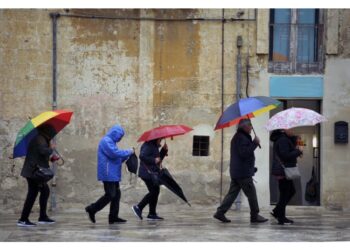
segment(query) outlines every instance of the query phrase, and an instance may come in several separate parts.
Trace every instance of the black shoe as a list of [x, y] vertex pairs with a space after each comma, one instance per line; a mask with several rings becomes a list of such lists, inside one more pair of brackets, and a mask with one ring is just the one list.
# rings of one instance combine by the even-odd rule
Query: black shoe
[[229, 223], [232, 221], [228, 219], [227, 219], [225, 215], [223, 214], [221, 214], [215, 213], [213, 217], [218, 220], [224, 223]]
[[293, 224], [294, 222], [294, 221], [289, 219], [286, 217], [284, 218], [283, 219], [284, 224]]
[[90, 207], [88, 205], [85, 209], [86, 213], [88, 214], [89, 218], [92, 223], [96, 223], [95, 217], [95, 213], [91, 211]]
[[127, 220], [120, 218], [116, 218], [118, 219], [110, 220], [109, 219], [109, 224], [123, 224], [127, 222]]
[[38, 220], [38, 224], [54, 224], [55, 222], [56, 221], [51, 219], [48, 217], [42, 217], [44, 218], [39, 218]]
[[136, 206], [132, 206], [132, 211], [134, 212], [135, 216], [139, 218], [141, 220], [143, 220], [142, 213], [142, 212], [139, 207], [135, 205]]
[[276, 219], [278, 219], [278, 218], [277, 214], [273, 211], [269, 213]]
[[284, 218], [277, 218], [279, 226], [280, 225], [284, 225], [285, 223], [285, 222]]
[[28, 220], [24, 221], [18, 220], [17, 225], [17, 226], [22, 227], [33, 227], [37, 226], [36, 224], [31, 222]]
[[263, 223], [268, 221], [269, 220], [259, 215], [256, 216], [252, 217], [251, 218], [251, 223]]
[[155, 214], [156, 215], [148, 215], [147, 218], [148, 221], [161, 221], [165, 219], [161, 217], [159, 217], [159, 216]]

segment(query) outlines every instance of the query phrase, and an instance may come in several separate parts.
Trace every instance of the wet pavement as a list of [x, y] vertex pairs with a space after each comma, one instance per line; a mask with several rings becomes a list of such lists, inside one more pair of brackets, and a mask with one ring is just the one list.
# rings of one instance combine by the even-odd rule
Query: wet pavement
[[[159, 215], [166, 217], [165, 221], [158, 222], [138, 221], [129, 208], [124, 205], [121, 209], [121, 217], [129, 220], [126, 224], [118, 225], [107, 225], [107, 208], [96, 216], [97, 223], [93, 224], [88, 221], [86, 214], [79, 209], [71, 209], [59, 212], [51, 216], [58, 221], [55, 225], [39, 225], [34, 228], [20, 228], [16, 226], [17, 215], [0, 215], [0, 241], [119, 241], [222, 241], [246, 241], [250, 242], [283, 241], [350, 241], [350, 212], [332, 211], [317, 207], [291, 207], [288, 212], [289, 216], [295, 220], [295, 225], [279, 226], [275, 220], [268, 215], [268, 210], [262, 211], [262, 215], [267, 216], [271, 221], [260, 225], [250, 225], [249, 211], [229, 211], [226, 216], [231, 219], [233, 223], [225, 224], [218, 222], [211, 217], [215, 207], [194, 206], [190, 208], [183, 205], [159, 205]], [[32, 213], [31, 219], [37, 218], [37, 213]]]

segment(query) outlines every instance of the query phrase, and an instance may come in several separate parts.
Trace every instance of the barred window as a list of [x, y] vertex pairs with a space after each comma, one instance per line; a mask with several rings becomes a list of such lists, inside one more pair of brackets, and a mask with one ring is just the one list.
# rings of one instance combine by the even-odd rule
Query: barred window
[[193, 150], [192, 155], [195, 156], [208, 156], [209, 154], [209, 136], [193, 136]]
[[315, 73], [323, 73], [323, 32], [322, 13], [317, 9], [274, 9], [270, 11], [270, 25], [269, 72], [278, 73], [300, 73], [304, 74]]

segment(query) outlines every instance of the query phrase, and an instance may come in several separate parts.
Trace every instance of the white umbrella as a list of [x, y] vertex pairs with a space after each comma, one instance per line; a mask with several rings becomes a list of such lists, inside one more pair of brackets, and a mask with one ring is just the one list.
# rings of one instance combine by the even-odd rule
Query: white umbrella
[[280, 112], [274, 115], [268, 122], [265, 127], [269, 131], [280, 129], [289, 129], [297, 127], [309, 126], [313, 126], [319, 123], [326, 121], [326, 118], [320, 114], [312, 110], [304, 108], [291, 108]]

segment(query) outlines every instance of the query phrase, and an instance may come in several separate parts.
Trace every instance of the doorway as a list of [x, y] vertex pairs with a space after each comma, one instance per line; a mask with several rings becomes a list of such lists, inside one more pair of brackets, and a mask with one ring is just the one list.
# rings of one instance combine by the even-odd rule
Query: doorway
[[[296, 190], [296, 194], [289, 204], [291, 205], [304, 206], [320, 206], [320, 178], [321, 174], [320, 167], [320, 125], [295, 128], [293, 130], [295, 134], [300, 136], [304, 147], [303, 155], [302, 158], [298, 158], [298, 163], [301, 175], [300, 179], [294, 181]], [[270, 112], [270, 117], [279, 112], [292, 107], [297, 107], [311, 109], [321, 114], [321, 100], [289, 99], [280, 100], [283, 103], [277, 108]], [[270, 173], [270, 200], [271, 205], [276, 204], [279, 196], [278, 186], [278, 182]], [[307, 184], [312, 177], [313, 170], [314, 172], [314, 177], [318, 183], [316, 186], [316, 198], [311, 200], [305, 197], [305, 193]], [[271, 174], [272, 163], [272, 142], [270, 142], [270, 171]]]

